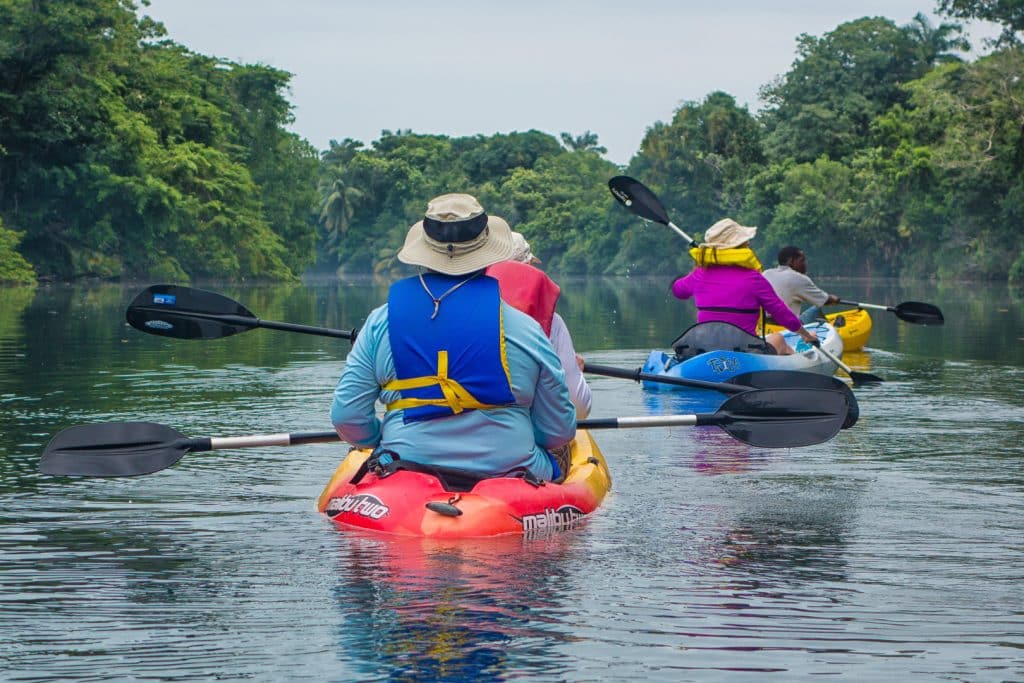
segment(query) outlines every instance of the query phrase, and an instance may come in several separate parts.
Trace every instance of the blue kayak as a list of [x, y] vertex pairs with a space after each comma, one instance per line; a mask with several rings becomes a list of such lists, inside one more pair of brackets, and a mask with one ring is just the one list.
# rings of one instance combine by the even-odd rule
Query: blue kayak
[[[757, 371], [774, 370], [800, 371], [831, 375], [837, 370], [835, 364], [816, 347], [807, 343], [796, 333], [787, 331], [783, 333], [785, 340], [794, 351], [792, 355], [777, 355], [766, 351], [764, 343], [760, 339], [724, 323], [704, 323], [695, 325], [685, 332], [672, 344], [674, 352], [652, 351], [642, 369], [642, 373], [705, 381], [722, 382], [740, 374]], [[836, 328], [826, 322], [805, 325], [807, 329], [817, 335], [821, 346], [839, 358], [843, 351], [843, 342]], [[695, 391], [682, 386], [646, 381], [642, 381], [644, 388], [653, 391]]]

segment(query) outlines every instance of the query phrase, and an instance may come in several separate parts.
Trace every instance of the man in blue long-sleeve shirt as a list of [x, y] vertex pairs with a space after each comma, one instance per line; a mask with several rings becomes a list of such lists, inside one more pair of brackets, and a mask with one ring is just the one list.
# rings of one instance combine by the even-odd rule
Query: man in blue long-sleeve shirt
[[[568, 464], [562, 448], [574, 438], [576, 417], [558, 356], [537, 321], [501, 301], [497, 282], [483, 273], [483, 268], [510, 258], [514, 249], [508, 224], [498, 216], [488, 216], [473, 196], [451, 193], [431, 200], [424, 219], [411, 227], [398, 257], [402, 262], [423, 267], [423, 274], [394, 283], [386, 305], [373, 310], [357, 337], [335, 391], [330, 417], [340, 436], [353, 445], [397, 453], [401, 459], [436, 467], [456, 468], [486, 477], [524, 471], [544, 481], [563, 477]], [[387, 408], [382, 420], [374, 411], [378, 398]]]

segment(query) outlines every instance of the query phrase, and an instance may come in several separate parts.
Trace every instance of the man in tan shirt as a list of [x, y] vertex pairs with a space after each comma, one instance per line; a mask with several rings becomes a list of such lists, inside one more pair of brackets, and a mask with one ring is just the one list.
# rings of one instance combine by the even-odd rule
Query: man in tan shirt
[[[799, 247], [787, 246], [778, 251], [778, 266], [762, 272], [778, 295], [803, 323], [810, 323], [822, 315], [821, 306], [839, 303], [841, 297], [823, 292], [806, 274], [806, 255]], [[804, 301], [811, 306], [801, 313], [801, 305]]]

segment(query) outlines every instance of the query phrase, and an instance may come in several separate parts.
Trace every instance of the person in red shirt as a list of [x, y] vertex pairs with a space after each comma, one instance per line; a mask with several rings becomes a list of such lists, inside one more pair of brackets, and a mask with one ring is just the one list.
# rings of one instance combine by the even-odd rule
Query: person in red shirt
[[563, 319], [555, 310], [561, 289], [542, 271], [531, 264], [542, 262], [532, 252], [528, 242], [519, 232], [512, 232], [512, 240], [515, 250], [511, 260], [490, 266], [486, 273], [499, 281], [502, 298], [509, 304], [536, 319], [550, 340], [562, 364], [571, 398], [580, 419], [588, 416], [592, 406], [592, 392], [582, 372], [584, 360], [575, 350], [571, 335]]

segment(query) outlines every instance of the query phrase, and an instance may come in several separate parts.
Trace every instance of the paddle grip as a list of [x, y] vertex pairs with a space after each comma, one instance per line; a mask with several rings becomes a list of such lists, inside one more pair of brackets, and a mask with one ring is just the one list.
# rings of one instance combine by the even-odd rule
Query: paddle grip
[[577, 428], [584, 429], [599, 429], [618, 428], [618, 418], [589, 418], [587, 419], [577, 421]]

